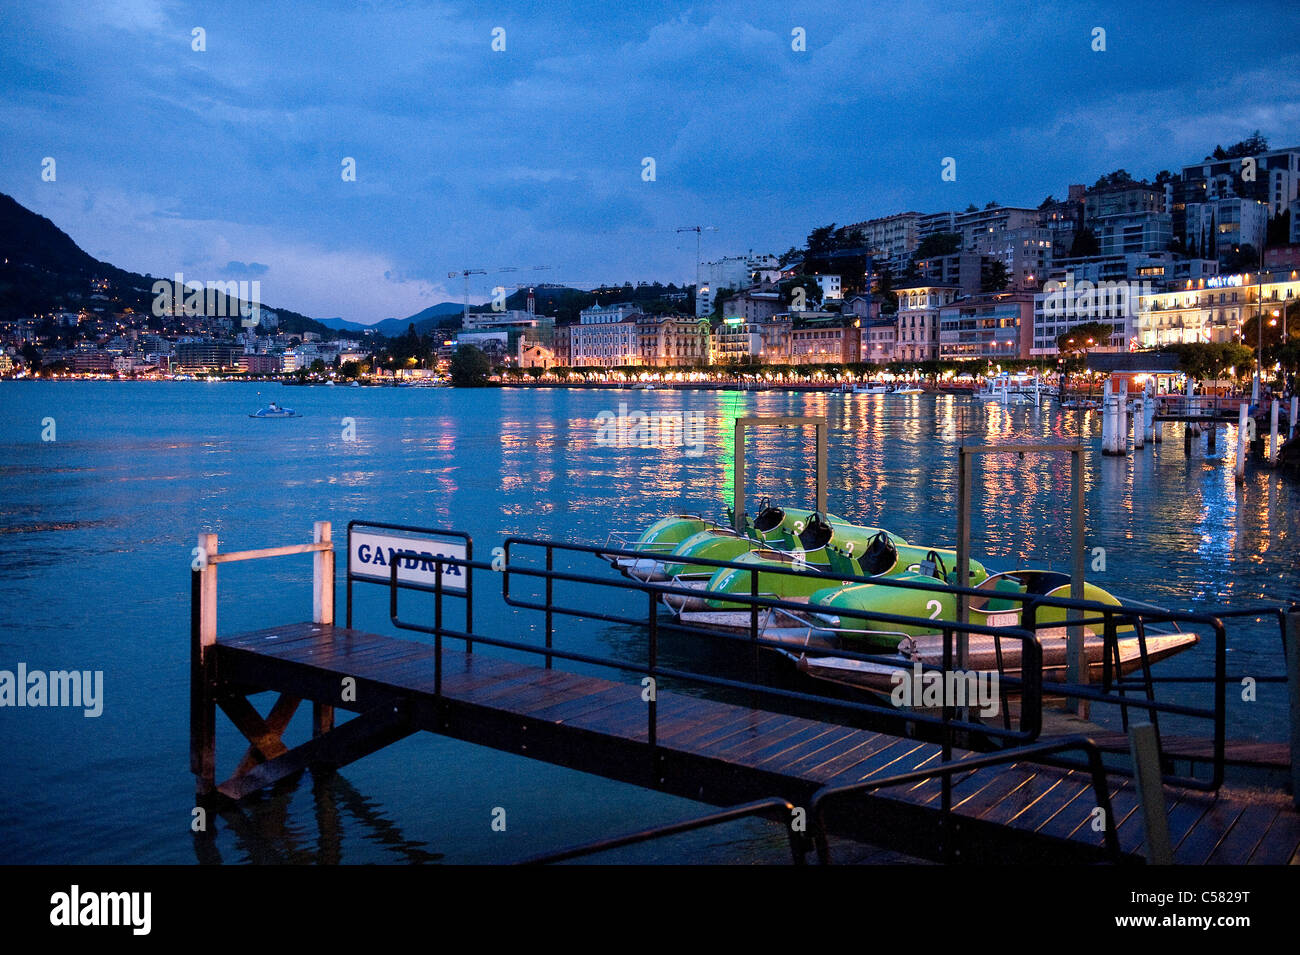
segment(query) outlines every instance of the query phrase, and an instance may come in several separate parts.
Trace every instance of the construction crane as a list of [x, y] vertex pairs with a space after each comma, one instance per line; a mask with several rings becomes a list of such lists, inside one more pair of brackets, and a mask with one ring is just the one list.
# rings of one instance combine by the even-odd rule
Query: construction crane
[[512, 266], [492, 269], [474, 268], [467, 268], [457, 271], [448, 272], [448, 278], [454, 279], [458, 276], [462, 276], [464, 280], [464, 307], [462, 321], [463, 325], [468, 321], [469, 297], [469, 276], [474, 275], [482, 275], [523, 271], [542, 271], [551, 269], [551, 266], [534, 266], [527, 269]]
[[[696, 274], [695, 291], [695, 295], [698, 303], [700, 284], [701, 252], [701, 239], [703, 231], [719, 231], [716, 226], [708, 226], [697, 225], [688, 227], [681, 227], [676, 229], [676, 233], [689, 232], [696, 232], [697, 238]], [[697, 310], [698, 315], [698, 305]]]

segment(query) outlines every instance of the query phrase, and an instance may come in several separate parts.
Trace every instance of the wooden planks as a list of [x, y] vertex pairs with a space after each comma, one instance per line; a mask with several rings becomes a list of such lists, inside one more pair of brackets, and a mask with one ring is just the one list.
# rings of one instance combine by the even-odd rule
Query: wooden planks
[[[441, 698], [434, 697], [436, 653], [431, 645], [320, 624], [302, 623], [220, 638], [212, 651], [218, 677], [236, 687], [278, 690], [282, 698], [265, 721], [242, 698], [220, 697], [219, 704], [254, 743], [236, 775], [221, 790], [237, 798], [314, 761], [345, 761], [423, 728], [584, 770], [713, 800], [781, 794], [801, 805], [821, 786], [884, 778], [936, 765], [943, 753], [936, 744], [674, 692], [658, 693], [656, 748], [647, 750], [650, 710], [636, 673], [609, 679], [444, 648], [441, 660]], [[984, 849], [1006, 841], [1022, 858], [1039, 846], [1046, 861], [1063, 845], [1100, 849], [1104, 836], [1093, 826], [1095, 803], [1090, 776], [1080, 771], [1024, 762], [953, 774], [953, 810], [977, 830]], [[1300, 816], [1283, 801], [1254, 799], [1225, 791], [1213, 795], [1168, 789], [1170, 835], [1179, 863], [1285, 864], [1300, 854]], [[938, 820], [942, 784], [933, 779], [874, 791], [851, 816], [858, 833], [874, 831], [894, 848], [914, 837], [920, 853], [933, 848], [934, 826], [910, 837], [906, 829]], [[299, 698], [367, 714], [290, 751], [279, 739]], [[1135, 791], [1128, 779], [1110, 779], [1111, 819], [1125, 853], [1139, 853], [1143, 841]], [[337, 691], [347, 676], [357, 680], [358, 699], [342, 702]], [[652, 769], [642, 768], [647, 752], [660, 754]], [[1203, 742], [1188, 739], [1186, 753], [1202, 752]], [[1274, 754], [1261, 748], [1241, 755], [1260, 759]], [[976, 755], [954, 749], [957, 760]]]

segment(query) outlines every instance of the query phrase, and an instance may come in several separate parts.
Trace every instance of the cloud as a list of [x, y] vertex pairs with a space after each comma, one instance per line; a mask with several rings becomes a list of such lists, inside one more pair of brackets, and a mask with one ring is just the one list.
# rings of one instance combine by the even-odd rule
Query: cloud
[[232, 260], [221, 270], [227, 278], [236, 279], [250, 279], [259, 278], [267, 273], [269, 267], [265, 264], [253, 262], [248, 263]]

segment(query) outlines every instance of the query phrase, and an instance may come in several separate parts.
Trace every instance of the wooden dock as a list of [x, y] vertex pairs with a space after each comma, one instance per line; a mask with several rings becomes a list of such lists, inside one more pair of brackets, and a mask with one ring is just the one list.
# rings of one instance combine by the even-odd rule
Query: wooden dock
[[[215, 639], [196, 672], [193, 763], [201, 795], [237, 800], [309, 767], [338, 767], [417, 731], [428, 731], [723, 807], [774, 795], [803, 807], [821, 787], [933, 767], [943, 755], [936, 744], [665, 691], [657, 693], [656, 739], [651, 743], [641, 684], [614, 681], [442, 647], [440, 685], [436, 687], [434, 646], [323, 623], [300, 623]], [[952, 791], [957, 859], [968, 862], [1093, 862], [1105, 860], [1102, 835], [1093, 828], [1095, 801], [1088, 773], [1018, 762], [956, 775]], [[1165, 788], [1174, 861], [1185, 863], [1300, 863], [1300, 816], [1285, 795], [1238, 792], [1225, 787], [1214, 794]], [[944, 858], [938, 837], [941, 784], [933, 779], [844, 799], [826, 816], [829, 833], [928, 860]], [[1125, 857], [1142, 859], [1143, 826], [1133, 781], [1117, 776], [1110, 779], [1113, 820]], [[226, 712], [249, 740], [249, 749], [228, 780], [217, 784], [210, 729], [216, 706]], [[302, 700], [316, 705], [312, 738], [290, 750], [281, 737]], [[246, 696], [267, 689], [281, 694], [266, 719], [257, 714]], [[360, 714], [334, 727], [335, 708]]]

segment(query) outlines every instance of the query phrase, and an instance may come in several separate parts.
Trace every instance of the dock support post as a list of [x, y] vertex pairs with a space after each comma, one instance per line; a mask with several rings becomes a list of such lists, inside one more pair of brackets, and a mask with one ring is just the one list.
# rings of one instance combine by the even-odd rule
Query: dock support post
[[1293, 803], [1300, 810], [1300, 605], [1294, 605], [1286, 615], [1286, 629], [1287, 643], [1286, 647], [1287, 677], [1289, 693], [1291, 780]]
[[200, 568], [192, 572], [191, 650], [191, 770], [195, 776], [197, 797], [202, 801], [215, 792], [215, 703], [209, 650], [216, 642], [217, 616], [217, 565], [210, 559], [218, 553], [218, 539], [216, 534], [204, 533], [197, 538]]
[[1238, 482], [1244, 481], [1247, 452], [1247, 425], [1249, 410], [1247, 403], [1242, 402], [1239, 409], [1235, 471], [1235, 477]]
[[1193, 445], [1193, 437], [1195, 425], [1191, 422], [1186, 422], [1184, 433], [1184, 446], [1185, 456], [1190, 459], [1192, 455]]
[[[1146, 856], [1148, 863], [1155, 865], [1171, 865], [1173, 858], [1155, 728], [1149, 723], [1131, 723], [1129, 730], [1130, 750], [1134, 766], [1134, 777], [1143, 814]], [[1107, 826], [1116, 825], [1116, 820], [1107, 819]]]
[[1136, 399], [1133, 430], [1134, 446], [1135, 450], [1144, 448], [1147, 435], [1146, 412], [1147, 398], [1144, 391]]
[[1118, 453], [1116, 449], [1116, 434], [1119, 428], [1118, 419], [1118, 399], [1113, 393], [1113, 387], [1111, 381], [1104, 383], [1102, 407], [1102, 452], [1106, 455], [1112, 455]]
[[1279, 444], [1279, 401], [1275, 398], [1271, 403], [1270, 436], [1268, 450], [1268, 462], [1271, 467], [1275, 467], [1277, 463]]
[[1207, 455], [1214, 455], [1217, 450], [1217, 423], [1212, 421], [1207, 425], [1208, 429], [1207, 436]]
[[[335, 553], [330, 549], [313, 553], [313, 623], [332, 625], [334, 621]], [[320, 737], [334, 728], [335, 711], [332, 705], [313, 702], [312, 723], [312, 736]], [[318, 543], [332, 542], [331, 523], [327, 521], [316, 521], [314, 525], [313, 542]]]
[[1128, 451], [1129, 432], [1131, 420], [1128, 404], [1128, 381], [1125, 377], [1119, 382], [1118, 418], [1119, 427], [1117, 437], [1117, 453], [1127, 455]]
[[1297, 433], [1297, 417], [1300, 412], [1300, 396], [1293, 395], [1290, 401], [1289, 416], [1289, 438], [1294, 438]]

